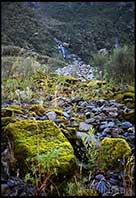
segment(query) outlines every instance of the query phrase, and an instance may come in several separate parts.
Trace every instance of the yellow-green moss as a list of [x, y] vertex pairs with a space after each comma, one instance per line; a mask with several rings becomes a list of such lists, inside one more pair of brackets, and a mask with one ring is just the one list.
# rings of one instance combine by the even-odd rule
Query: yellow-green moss
[[132, 122], [134, 122], [135, 118], [135, 111], [133, 110], [129, 112], [124, 112], [122, 116], [125, 120]]
[[16, 122], [17, 120], [17, 118], [15, 117], [2, 117], [1, 120], [2, 127], [3, 127], [9, 124], [10, 123]]
[[80, 82], [81, 80], [77, 78], [70, 76], [64, 76], [65, 81], [70, 84], [77, 83], [75, 82]]
[[114, 100], [115, 98], [117, 102], [122, 102], [123, 98], [123, 94], [119, 93], [115, 93], [117, 94], [114, 96]]
[[66, 137], [70, 139], [77, 139], [76, 133], [76, 129], [71, 127], [67, 127], [63, 124], [61, 124], [60, 127], [61, 130]]
[[116, 101], [119, 102], [123, 102], [127, 100], [125, 99], [132, 99], [134, 102], [134, 98], [135, 96], [133, 92], [129, 92], [121, 93], [120, 91], [116, 93], [115, 94], [114, 99], [118, 100]]
[[35, 156], [38, 152], [40, 153], [44, 153], [46, 154], [50, 149], [54, 149], [61, 148], [61, 152], [59, 155], [58, 160], [60, 164], [60, 166], [56, 165], [54, 166], [58, 167], [58, 172], [60, 172], [64, 174], [67, 173], [73, 169], [74, 169], [75, 162], [75, 158], [72, 146], [71, 145], [61, 131], [54, 122], [48, 120], [44, 121], [21, 120], [14, 123], [9, 124], [5, 129], [6, 134], [7, 134], [10, 139], [14, 144], [14, 148], [15, 156], [18, 161], [22, 166], [25, 170], [26, 167], [25, 160], [27, 157], [31, 158]]
[[133, 98], [134, 100], [134, 93], [132, 92], [127, 92], [123, 94], [123, 100], [127, 98]]
[[89, 196], [91, 197], [100, 195], [93, 189], [86, 189], [86, 187], [84, 183], [80, 181], [77, 180], [75, 183], [75, 178], [74, 180], [72, 176], [72, 180], [71, 178], [70, 181], [68, 181], [65, 187], [66, 195], [67, 196]]
[[131, 149], [125, 139], [121, 138], [104, 138], [101, 142], [100, 147], [99, 158], [99, 162], [100, 168], [104, 169], [108, 169], [110, 167], [114, 167], [114, 168], [119, 166], [119, 160], [123, 159], [123, 157], [124, 157], [131, 153]]
[[45, 109], [42, 105], [38, 104], [34, 104], [36, 105], [32, 105], [30, 109], [32, 111], [36, 113], [37, 115], [42, 116], [45, 111]]
[[132, 86], [128, 85], [127, 88], [128, 86], [128, 91], [131, 92], [135, 92], [135, 90], [134, 86]]
[[9, 116], [13, 116], [15, 112], [16, 113], [19, 114], [23, 114], [23, 112], [20, 106], [16, 105], [12, 105], [9, 107], [5, 107], [1, 109], [2, 113], [1, 111], [1, 116], [4, 117]]
[[96, 80], [91, 80], [88, 84], [87, 86], [89, 87], [93, 87], [98, 85], [100, 87], [102, 85], [104, 85], [108, 82], [104, 81]]
[[59, 108], [51, 108], [49, 109], [45, 112], [49, 112], [54, 111], [57, 115], [62, 116], [64, 115], [63, 111]]

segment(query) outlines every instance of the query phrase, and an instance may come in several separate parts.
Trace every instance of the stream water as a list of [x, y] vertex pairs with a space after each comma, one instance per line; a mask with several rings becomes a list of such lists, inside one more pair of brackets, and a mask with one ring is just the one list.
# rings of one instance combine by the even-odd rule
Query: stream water
[[80, 79], [85, 80], [92, 80], [90, 79], [94, 78], [94, 68], [90, 65], [85, 64], [79, 56], [73, 53], [71, 53], [69, 47], [68, 49], [68, 44], [61, 41], [55, 38], [55, 39], [59, 52], [63, 57], [68, 64], [68, 66], [62, 68], [58, 68], [56, 71], [57, 74], [69, 75], [80, 78]]

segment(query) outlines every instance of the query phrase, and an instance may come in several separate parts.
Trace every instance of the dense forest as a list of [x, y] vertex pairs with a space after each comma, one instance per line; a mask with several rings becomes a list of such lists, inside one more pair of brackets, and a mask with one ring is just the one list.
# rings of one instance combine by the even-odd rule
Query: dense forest
[[135, 77], [135, 62], [134, 49], [135, 45], [134, 28], [134, 16], [135, 5], [133, 1], [130, 2], [1, 2], [1, 22], [2, 26], [1, 31], [1, 47], [2, 51], [1, 56], [2, 63], [1, 68], [1, 75], [2, 79], [1, 84], [1, 119], [2, 123], [1, 142], [1, 188], [2, 196], [116, 196], [134, 196], [135, 146], [134, 142], [135, 136], [134, 120], [135, 116], [134, 105], [135, 107], [135, 93], [134, 89]]

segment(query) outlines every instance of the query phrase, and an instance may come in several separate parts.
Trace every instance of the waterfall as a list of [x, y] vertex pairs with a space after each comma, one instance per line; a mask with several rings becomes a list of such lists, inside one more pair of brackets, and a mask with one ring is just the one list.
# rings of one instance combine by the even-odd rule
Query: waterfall
[[117, 36], [115, 39], [115, 48], [119, 48], [119, 42]]
[[61, 43], [58, 47], [59, 51], [60, 51], [64, 58], [65, 60], [66, 56], [66, 51], [63, 45]]
[[55, 38], [56, 39], [54, 39], [57, 44], [58, 49], [59, 51], [62, 55], [65, 60], [67, 56], [67, 49], [64, 47], [63, 42], [62, 42], [59, 40]]

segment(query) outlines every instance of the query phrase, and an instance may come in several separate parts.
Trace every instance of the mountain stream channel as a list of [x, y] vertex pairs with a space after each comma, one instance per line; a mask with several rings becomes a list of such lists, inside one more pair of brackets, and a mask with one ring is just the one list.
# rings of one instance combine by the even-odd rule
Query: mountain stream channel
[[[132, 112], [129, 108], [123, 104], [116, 102], [116, 100], [108, 100], [100, 99], [93, 101], [89, 102], [77, 97], [72, 97], [68, 99], [64, 97], [59, 98], [59, 103], [63, 111], [65, 119], [65, 124], [69, 127], [74, 127], [76, 130], [76, 138], [70, 142], [72, 144], [79, 168], [81, 168], [81, 166], [86, 178], [86, 188], [89, 189], [93, 188], [102, 196], [116, 196], [114, 195], [123, 196], [124, 194], [123, 177], [124, 173], [123, 170], [114, 169], [104, 172], [97, 170], [92, 176], [88, 175], [86, 161], [87, 163], [86, 150], [82, 142], [82, 137], [86, 138], [88, 145], [93, 141], [93, 137], [97, 142], [98, 146], [101, 140], [105, 138], [122, 138], [126, 140], [132, 150], [133, 154], [135, 149], [134, 145], [135, 133], [134, 123], [124, 119], [120, 119], [120, 115], [124, 112]], [[31, 184], [27, 183], [17, 174], [17, 170], [13, 172], [8, 165], [8, 157], [9, 151], [7, 147], [3, 147], [1, 152], [2, 160], [1, 192], [3, 196], [33, 196], [35, 191], [36, 187]], [[93, 67], [84, 63], [81, 58], [74, 54], [71, 54], [66, 46], [66, 44], [62, 42], [55, 38], [56, 44], [57, 42], [58, 49], [68, 64], [66, 67], [57, 69], [56, 72], [58, 74], [71, 75], [79, 78], [84, 81], [87, 80], [92, 80], [94, 77], [94, 72]], [[59, 126], [61, 121], [58, 117], [56, 113], [53, 111], [47, 113], [43, 115], [36, 115], [34, 120], [52, 120]], [[74, 104], [76, 107], [75, 114], [79, 116], [84, 116], [84, 120], [77, 123], [71, 116], [70, 112]], [[91, 125], [92, 127], [93, 125], [95, 137], [90, 136], [88, 132]], [[11, 102], [2, 104], [4, 108], [8, 107], [12, 104], [16, 104], [15, 101]], [[20, 119], [22, 119], [19, 115], [15, 115]], [[66, 180], [64, 177], [61, 181]], [[123, 161], [118, 162], [123, 164]], [[48, 98], [49, 102], [52, 100]], [[42, 192], [40, 196], [43, 196]]]

